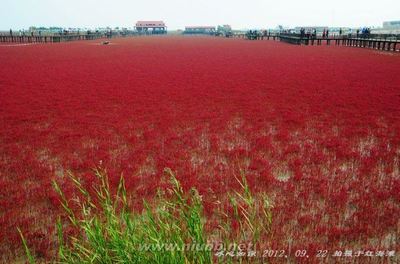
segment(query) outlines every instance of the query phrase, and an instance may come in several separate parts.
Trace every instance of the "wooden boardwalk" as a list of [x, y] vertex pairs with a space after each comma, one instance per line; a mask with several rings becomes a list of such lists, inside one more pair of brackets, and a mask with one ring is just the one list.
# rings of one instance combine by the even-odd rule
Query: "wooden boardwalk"
[[[332, 36], [323, 38], [322, 36], [312, 37], [314, 36], [303, 36], [299, 34], [290, 34], [274, 33], [272, 34], [266, 34], [264, 35], [260, 34], [256, 36], [252, 36], [251, 40], [271, 40], [280, 41], [292, 44], [299, 45], [336, 45], [354, 47], [367, 48], [385, 51], [400, 52], [400, 35], [380, 35], [358, 36], [352, 35]], [[237, 38], [250, 39], [248, 35], [243, 33], [233, 35]]]
[[[370, 48], [380, 50], [391, 51], [396, 52], [400, 52], [400, 40], [388, 40], [364, 38], [349, 38], [341, 41], [342, 45], [349, 46], [366, 48]], [[340, 40], [336, 40], [336, 44], [340, 45]]]
[[[332, 36], [324, 39], [322, 36], [306, 36], [298, 34], [277, 33], [259, 34], [260, 33], [251, 35], [243, 33], [235, 34], [232, 37], [255, 40], [271, 40], [284, 42], [297, 45], [320, 45], [324, 44], [329, 45], [336, 45], [374, 49], [378, 50], [396, 52], [400, 52], [400, 35], [383, 35], [355, 36], [344, 35], [340, 36]], [[85, 34], [74, 33], [64, 34], [62, 33], [49, 35], [47, 34], [20, 34], [0, 33], [0, 43], [52, 43], [72, 41], [83, 40], [90, 40], [115, 37], [119, 36], [136, 35], [132, 32], [126, 35], [122, 35], [115, 32], [111, 34], [106, 32], [83, 33]]]
[[92, 40], [104, 38], [119, 37], [124, 37], [126, 36], [137, 35], [130, 31], [128, 32], [105, 32], [75, 33], [77, 32], [70, 33], [66, 33], [43, 34], [33, 33], [27, 32], [29, 33], [22, 34], [18, 32], [14, 34], [6, 33], [0, 33], [0, 43], [52, 43], [72, 41], [85, 40]]
[[386, 51], [399, 52], [400, 46], [400, 41], [399, 36], [394, 36], [392, 35], [388, 36], [380, 35], [358, 36], [334, 36], [326, 38], [321, 37], [303, 36], [299, 34], [280, 34], [279, 38], [281, 42], [282, 41], [294, 44], [301, 45], [322, 45], [323, 43], [327, 45], [338, 45], [355, 47], [376, 49]]
[[76, 34], [64, 35], [60, 34], [54, 35], [9, 35], [11, 34], [4, 35], [0, 35], [0, 42], [7, 43], [49, 43], [62, 42], [80, 40], [91, 40], [95, 39], [104, 38], [104, 34], [98, 34], [94, 33], [92, 34]]

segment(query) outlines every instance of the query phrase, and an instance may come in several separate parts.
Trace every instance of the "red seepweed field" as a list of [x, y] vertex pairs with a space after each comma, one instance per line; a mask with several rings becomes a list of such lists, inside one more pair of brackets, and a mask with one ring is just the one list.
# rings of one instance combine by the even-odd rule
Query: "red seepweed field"
[[[330, 255], [336, 250], [385, 250], [400, 251], [400, 55], [355, 48], [328, 46], [297, 46], [271, 41], [253, 41], [205, 37], [140, 37], [112, 40], [109, 45], [99, 45], [100, 40], [54, 44], [14, 46], [0, 45], [0, 257], [5, 264], [23, 253], [21, 240], [17, 231], [19, 226], [35, 254], [48, 259], [54, 256], [54, 224], [61, 211], [58, 196], [52, 188], [52, 180], [56, 179], [67, 194], [72, 188], [66, 178], [67, 171], [72, 171], [88, 185], [93, 181], [92, 168], [99, 165], [107, 169], [112, 186], [116, 185], [122, 172], [125, 177], [127, 189], [132, 193], [131, 202], [133, 210], [140, 210], [143, 199], [149, 199], [166, 186], [162, 176], [164, 168], [172, 168], [185, 189], [195, 186], [202, 196], [209, 226], [213, 224], [215, 207], [224, 205], [226, 193], [238, 187], [235, 175], [244, 173], [253, 191], [267, 193], [273, 205], [271, 235], [263, 244], [270, 249], [304, 249], [314, 255], [320, 250], [328, 250]], [[364, 256], [360, 261], [383, 261]]]

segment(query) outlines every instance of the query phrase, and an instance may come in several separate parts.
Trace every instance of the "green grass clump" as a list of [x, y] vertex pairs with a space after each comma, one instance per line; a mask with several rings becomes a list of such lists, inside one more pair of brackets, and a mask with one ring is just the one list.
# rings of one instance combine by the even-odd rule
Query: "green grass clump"
[[[58, 183], [54, 181], [53, 185], [60, 197], [61, 204], [67, 215], [67, 221], [57, 220], [57, 230], [59, 246], [57, 263], [188, 263], [212, 263], [226, 260], [215, 258], [214, 251], [203, 245], [212, 245], [208, 242], [204, 224], [206, 220], [203, 214], [203, 209], [201, 197], [196, 189], [192, 188], [189, 192], [184, 192], [178, 180], [170, 169], [166, 169], [165, 173], [170, 177], [170, 189], [163, 193], [160, 191], [155, 200], [150, 204], [144, 201], [144, 211], [136, 212], [129, 209], [127, 195], [123, 176], [121, 177], [115, 195], [111, 194], [107, 173], [100, 169], [94, 169], [99, 183], [93, 183], [94, 192], [90, 193], [74, 175], [69, 175], [76, 189], [80, 194], [72, 199], [67, 197], [61, 189]], [[267, 230], [271, 220], [269, 205], [262, 201], [261, 212], [257, 200], [252, 196], [244, 175], [240, 182], [243, 192], [234, 192], [230, 197], [230, 201], [235, 213], [233, 217], [239, 222], [242, 231], [241, 236], [232, 237], [228, 215], [220, 226], [224, 233], [231, 235], [221, 239], [227, 240], [252, 238], [253, 243], [261, 236], [262, 230]], [[35, 260], [30, 252], [22, 233], [20, 233], [29, 262], [34, 264]], [[76, 231], [74, 235], [64, 236], [63, 229], [65, 225], [71, 226]], [[192, 245], [201, 245], [198, 249]]]

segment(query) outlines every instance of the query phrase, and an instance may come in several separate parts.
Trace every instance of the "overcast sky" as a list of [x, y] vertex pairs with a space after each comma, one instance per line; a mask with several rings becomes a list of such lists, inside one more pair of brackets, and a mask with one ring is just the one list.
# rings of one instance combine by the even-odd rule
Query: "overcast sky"
[[378, 1], [360, 0], [334, 0], [327, 1], [313, 0], [194, 0], [60, 0], [0, 0], [1, 11], [0, 20], [0, 30], [27, 28], [32, 25], [37, 26], [88, 27], [101, 27], [108, 26], [133, 27], [137, 20], [164, 20], [169, 29], [177, 29], [192, 25], [208, 25], [215, 26], [219, 24], [229, 24], [236, 28], [275, 28], [278, 24], [289, 27], [296, 26], [349, 26], [353, 27], [366, 26], [381, 26], [383, 21], [390, 20], [400, 20], [400, 0], [382, 0]]

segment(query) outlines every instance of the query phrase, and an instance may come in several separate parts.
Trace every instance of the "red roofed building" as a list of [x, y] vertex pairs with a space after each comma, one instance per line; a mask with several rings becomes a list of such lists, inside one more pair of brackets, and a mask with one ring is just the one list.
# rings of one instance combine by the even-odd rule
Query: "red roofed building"
[[167, 28], [166, 24], [162, 21], [138, 21], [135, 27], [138, 32], [144, 34], [166, 34], [167, 30]]

